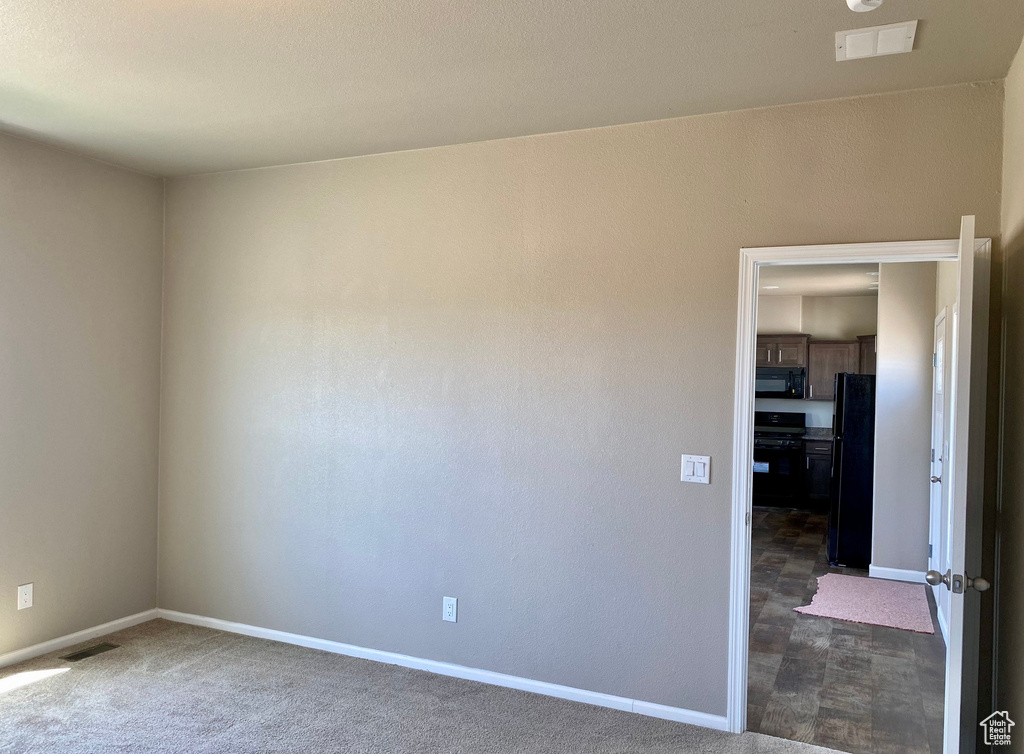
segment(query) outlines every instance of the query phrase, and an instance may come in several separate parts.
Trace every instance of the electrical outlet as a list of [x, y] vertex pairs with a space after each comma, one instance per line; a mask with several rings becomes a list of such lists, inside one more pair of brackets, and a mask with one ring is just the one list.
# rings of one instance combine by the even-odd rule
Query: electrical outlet
[[17, 593], [17, 609], [20, 610], [32, 607], [33, 605], [33, 583], [30, 583], [18, 586]]
[[453, 622], [457, 622], [457, 598], [451, 597], [443, 597], [443, 611], [442, 616], [444, 621]]

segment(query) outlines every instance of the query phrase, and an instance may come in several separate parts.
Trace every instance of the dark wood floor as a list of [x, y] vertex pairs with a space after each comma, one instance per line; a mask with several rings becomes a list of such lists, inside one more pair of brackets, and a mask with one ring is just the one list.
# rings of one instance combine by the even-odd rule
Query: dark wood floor
[[829, 568], [825, 552], [826, 516], [786, 509], [755, 508], [752, 519], [752, 562], [748, 704], [748, 730], [816, 744], [858, 754], [884, 754], [888, 752], [934, 754], [942, 751], [942, 734], [945, 646], [936, 622], [934, 601], [929, 593], [935, 635], [931, 635], [803, 615], [792, 611], [796, 606], [809, 604], [816, 589], [816, 577], [832, 571], [867, 576], [865, 571]]

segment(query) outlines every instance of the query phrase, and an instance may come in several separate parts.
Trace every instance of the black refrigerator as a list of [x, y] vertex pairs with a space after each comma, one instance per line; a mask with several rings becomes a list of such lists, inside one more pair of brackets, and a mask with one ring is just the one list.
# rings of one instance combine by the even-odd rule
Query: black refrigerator
[[839, 372], [835, 379], [834, 434], [827, 553], [830, 565], [867, 569], [870, 563], [872, 530], [875, 411], [875, 376]]

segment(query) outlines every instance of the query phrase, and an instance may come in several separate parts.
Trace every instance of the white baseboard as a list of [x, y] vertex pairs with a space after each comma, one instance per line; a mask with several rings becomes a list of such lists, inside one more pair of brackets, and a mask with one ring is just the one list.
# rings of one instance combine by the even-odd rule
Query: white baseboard
[[152, 609], [60, 637], [25, 648], [0, 655], [0, 668], [8, 666], [81, 643], [100, 636], [118, 631], [157, 618], [159, 613], [156, 609]]
[[163, 609], [158, 609], [159, 617], [172, 621], [190, 624], [324, 651], [418, 670], [590, 704], [724, 731], [728, 729], [727, 717], [642, 701], [469, 667], [390, 652], [212, 618]]
[[869, 577], [925, 584], [925, 572], [906, 569], [899, 569], [869, 565]]

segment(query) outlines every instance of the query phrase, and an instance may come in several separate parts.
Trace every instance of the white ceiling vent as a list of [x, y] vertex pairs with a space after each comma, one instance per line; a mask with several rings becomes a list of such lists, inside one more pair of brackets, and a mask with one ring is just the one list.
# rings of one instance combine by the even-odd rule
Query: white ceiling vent
[[836, 61], [842, 61], [910, 52], [913, 48], [918, 20], [845, 31], [836, 33]]

